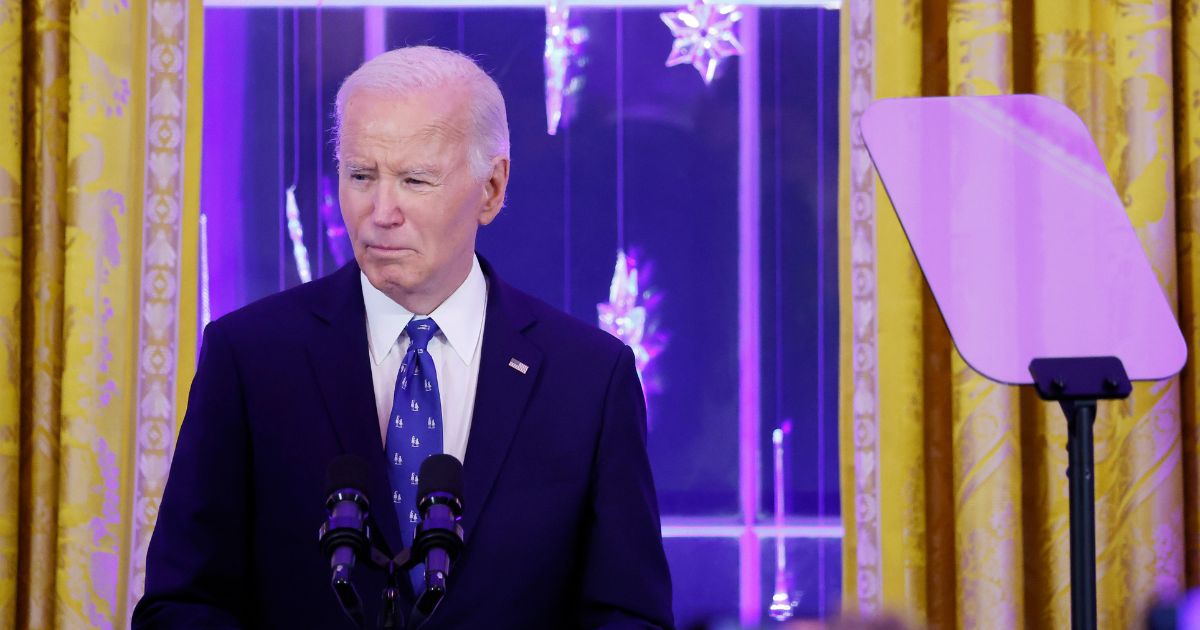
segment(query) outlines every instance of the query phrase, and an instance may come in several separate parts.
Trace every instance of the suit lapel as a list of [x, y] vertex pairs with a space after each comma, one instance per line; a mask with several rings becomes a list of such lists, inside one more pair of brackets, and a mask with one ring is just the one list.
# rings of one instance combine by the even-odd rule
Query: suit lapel
[[519, 297], [496, 277], [490, 265], [480, 257], [481, 265], [489, 281], [488, 301], [476, 398], [464, 466], [464, 503], [463, 530], [468, 543], [488, 500], [537, 380], [542, 359], [542, 352], [522, 334], [535, 320]]
[[343, 452], [361, 457], [368, 467], [367, 493], [372, 503], [371, 512], [393, 554], [399, 549], [400, 533], [398, 521], [390, 500], [391, 495], [373, 391], [364, 307], [357, 265], [350, 263], [334, 274], [327, 290], [314, 301], [313, 310], [317, 317], [307, 348], [314, 377], [325, 401], [327, 414]]

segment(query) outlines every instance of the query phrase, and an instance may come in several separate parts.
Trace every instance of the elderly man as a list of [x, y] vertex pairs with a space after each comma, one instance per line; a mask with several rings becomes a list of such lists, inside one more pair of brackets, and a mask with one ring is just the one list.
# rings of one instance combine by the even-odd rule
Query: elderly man
[[[368, 464], [367, 491], [383, 538], [394, 551], [412, 543], [415, 493], [410, 483], [425, 456], [443, 451], [464, 461], [464, 549], [454, 566], [445, 598], [423, 628], [671, 627], [670, 586], [646, 448], [644, 402], [631, 351], [614, 338], [508, 286], [474, 251], [477, 228], [494, 220], [503, 204], [510, 166], [505, 105], [496, 84], [466, 56], [432, 47], [393, 50], [367, 62], [345, 81], [336, 99], [340, 203], [357, 259], [330, 276], [261, 300], [209, 324], [148, 558], [146, 593], [133, 615], [134, 628], [229, 627], [333, 628], [348, 625], [329, 586], [329, 563], [317, 548], [316, 528], [323, 520], [326, 463], [343, 453], [357, 454]], [[382, 577], [360, 566], [355, 575], [371, 622], [375, 620]], [[404, 580], [402, 610], [411, 607], [414, 595]]]

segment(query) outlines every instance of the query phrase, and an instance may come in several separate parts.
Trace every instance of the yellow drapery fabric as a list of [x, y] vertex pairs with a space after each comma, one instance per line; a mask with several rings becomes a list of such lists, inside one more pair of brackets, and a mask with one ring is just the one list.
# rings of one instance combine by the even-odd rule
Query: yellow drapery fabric
[[1182, 375], [1164, 383], [1137, 384], [1130, 400], [1102, 404], [1095, 428], [1099, 627], [1137, 627], [1138, 616], [1155, 594], [1171, 594], [1200, 582], [1196, 372], [1200, 303], [1200, 257], [1194, 249], [1200, 220], [1200, 0], [1117, 2], [1096, 0], [844, 0], [842, 18], [842, 104], [840, 213], [841, 287], [841, 436], [845, 603], [851, 610], [902, 609], [933, 628], [1061, 628], [1069, 626], [1069, 531], [1064, 418], [1057, 407], [1044, 404], [1031, 391], [996, 385], [969, 369], [955, 352], [857, 132], [858, 117], [873, 100], [886, 97], [1021, 93], [1040, 93], [1066, 103], [1087, 123], [1160, 282], [1176, 309], [1192, 357]]
[[190, 381], [195, 355], [195, 250], [199, 184], [201, 2], [197, 0], [100, 1], [40, 0], [0, 3], [0, 211], [0, 467], [0, 628], [125, 627], [144, 578], [144, 555], [181, 406], [180, 392]]

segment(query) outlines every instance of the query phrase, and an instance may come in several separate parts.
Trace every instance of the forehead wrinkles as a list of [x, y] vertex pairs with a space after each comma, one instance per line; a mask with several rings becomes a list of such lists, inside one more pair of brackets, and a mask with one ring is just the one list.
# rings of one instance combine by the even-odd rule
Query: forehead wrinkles
[[366, 157], [363, 153], [370, 152], [382, 152], [389, 162], [413, 153], [429, 157], [450, 158], [457, 157], [455, 147], [462, 147], [467, 134], [442, 119], [422, 127], [411, 133], [402, 133], [402, 129], [391, 121], [375, 119], [362, 125], [355, 125], [350, 127], [344, 139], [345, 158]]
[[463, 87], [447, 84], [421, 88], [407, 94], [396, 94], [369, 88], [360, 88], [348, 97], [341, 118], [340, 125], [345, 132], [371, 133], [380, 127], [396, 127], [395, 132], [422, 122], [405, 120], [405, 115], [416, 113], [419, 117], [429, 121], [413, 133], [442, 133], [460, 138], [472, 123], [469, 106], [470, 96]]
[[410, 137], [417, 139], [435, 142], [461, 142], [465, 137], [465, 133], [455, 125], [451, 124], [445, 120], [438, 120], [431, 124], [424, 126]]

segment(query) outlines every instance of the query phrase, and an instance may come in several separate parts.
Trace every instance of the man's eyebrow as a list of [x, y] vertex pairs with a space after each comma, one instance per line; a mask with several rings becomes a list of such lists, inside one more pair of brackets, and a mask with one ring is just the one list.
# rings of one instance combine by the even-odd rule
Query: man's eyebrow
[[413, 164], [401, 169], [401, 173], [409, 175], [422, 174], [426, 174], [435, 175], [440, 174], [442, 169], [438, 166], [433, 164]]

